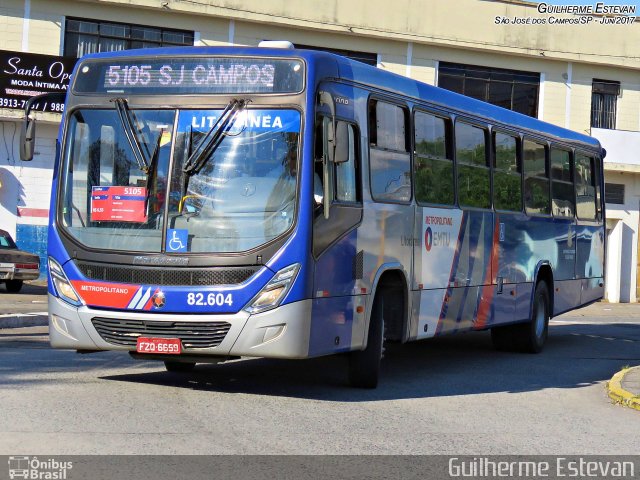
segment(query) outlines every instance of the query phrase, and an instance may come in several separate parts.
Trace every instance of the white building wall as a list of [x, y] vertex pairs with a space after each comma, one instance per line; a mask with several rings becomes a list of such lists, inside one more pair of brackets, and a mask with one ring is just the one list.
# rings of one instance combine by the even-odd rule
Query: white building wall
[[612, 204], [606, 204], [607, 228], [611, 230], [607, 238], [608, 242], [606, 280], [607, 284], [606, 297], [610, 302], [636, 302], [638, 238], [638, 227], [640, 220], [639, 210], [640, 206], [640, 175], [635, 173], [605, 170], [605, 183], [625, 184], [625, 201], [624, 205]]

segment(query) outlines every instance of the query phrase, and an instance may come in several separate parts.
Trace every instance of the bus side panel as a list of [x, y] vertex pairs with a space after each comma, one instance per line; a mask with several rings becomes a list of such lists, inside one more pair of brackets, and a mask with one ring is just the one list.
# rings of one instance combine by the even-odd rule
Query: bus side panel
[[577, 250], [576, 255], [576, 277], [581, 279], [582, 285], [581, 304], [589, 303], [603, 297], [604, 293], [603, 281], [604, 261], [604, 227], [601, 225], [579, 225], [576, 229], [576, 246]]
[[[366, 305], [366, 295], [355, 295], [351, 296], [320, 298], [313, 299], [309, 352], [310, 357], [349, 351], [353, 349], [352, 343], [354, 323], [364, 324], [364, 307], [362, 313], [358, 313], [357, 309]], [[358, 323], [353, 321], [359, 317]]]
[[566, 280], [554, 281], [554, 310], [553, 315], [555, 316], [575, 308], [581, 304], [581, 294], [582, 280], [571, 280]]
[[412, 330], [414, 338], [427, 338], [435, 335], [471, 329], [483, 329], [495, 322], [495, 316], [508, 317], [513, 310], [513, 299], [497, 295], [494, 273], [499, 232], [491, 212], [457, 210], [425, 207], [418, 209], [419, 219], [416, 223], [416, 236], [423, 240], [415, 244], [415, 273], [420, 302], [414, 307], [413, 314], [417, 324]]
[[498, 274], [503, 280], [505, 289], [513, 290], [512, 285], [517, 284], [514, 317], [510, 322], [526, 320], [530, 317], [531, 296], [536, 278], [537, 268], [541, 263], [548, 263], [552, 270], [554, 289], [559, 287], [557, 302], [554, 312], [558, 310], [558, 304], [564, 311], [578, 306], [580, 300], [575, 293], [580, 287], [580, 281], [574, 279], [574, 268], [576, 247], [574, 222], [570, 220], [555, 219], [547, 217], [527, 217], [522, 214], [500, 216], [501, 242]]
[[[366, 295], [355, 297], [351, 296], [370, 292], [370, 283], [362, 279], [364, 252], [358, 249], [358, 227], [342, 237], [321, 254], [316, 263], [315, 267], [313, 296], [314, 296], [311, 332], [310, 355], [320, 355], [344, 350], [344, 347], [361, 348], [365, 324], [364, 312], [353, 316], [351, 310], [360, 306], [365, 306]], [[347, 306], [350, 313], [345, 314], [344, 299], [350, 299]], [[337, 337], [341, 338], [337, 345], [333, 342]]]

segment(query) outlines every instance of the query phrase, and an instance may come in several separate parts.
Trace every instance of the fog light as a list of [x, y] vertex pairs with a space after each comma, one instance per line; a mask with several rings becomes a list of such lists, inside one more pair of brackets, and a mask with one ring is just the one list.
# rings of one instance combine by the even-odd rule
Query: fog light
[[52, 324], [56, 331], [62, 335], [74, 341], [77, 341], [77, 339], [71, 335], [69, 331], [67, 326], [67, 322], [62, 318], [52, 314], [51, 318], [52, 320]]
[[285, 325], [283, 324], [281, 325], [271, 326], [266, 328], [265, 331], [262, 344], [263, 343], [265, 343], [278, 337], [283, 333], [285, 329]]

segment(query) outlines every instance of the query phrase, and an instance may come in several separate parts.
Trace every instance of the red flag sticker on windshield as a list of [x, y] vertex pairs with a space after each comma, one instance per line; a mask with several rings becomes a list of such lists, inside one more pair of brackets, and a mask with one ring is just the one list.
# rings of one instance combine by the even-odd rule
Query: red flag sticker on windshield
[[147, 189], [143, 187], [107, 186], [92, 186], [91, 205], [91, 221], [132, 222], [142, 223], [146, 222], [146, 203]]

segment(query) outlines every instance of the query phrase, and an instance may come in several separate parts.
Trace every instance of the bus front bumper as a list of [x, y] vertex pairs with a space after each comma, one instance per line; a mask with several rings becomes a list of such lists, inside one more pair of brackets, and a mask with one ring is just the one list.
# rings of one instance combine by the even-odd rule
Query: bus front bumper
[[[82, 350], [105, 350], [136, 351], [135, 342], [138, 336], [155, 336], [145, 332], [145, 327], [135, 327], [149, 321], [163, 331], [162, 337], [172, 337], [171, 329], [178, 327], [184, 322], [190, 323], [190, 330], [197, 331], [192, 325], [202, 322], [225, 322], [231, 326], [219, 345], [203, 348], [183, 347], [183, 354], [191, 356], [215, 357], [240, 356], [279, 358], [308, 358], [312, 300], [307, 300], [291, 303], [263, 313], [251, 315], [243, 311], [233, 314], [194, 315], [190, 314], [160, 314], [125, 311], [108, 311], [92, 309], [86, 306], [74, 307], [49, 294], [49, 333], [51, 346], [55, 348]], [[113, 332], [106, 332], [103, 327], [100, 334], [93, 323], [96, 318], [105, 319], [115, 325], [130, 321], [123, 328], [115, 327]], [[119, 342], [125, 341], [126, 345], [113, 343], [113, 337]], [[175, 338], [181, 337], [176, 333]], [[108, 342], [105, 337], [112, 339]]]

